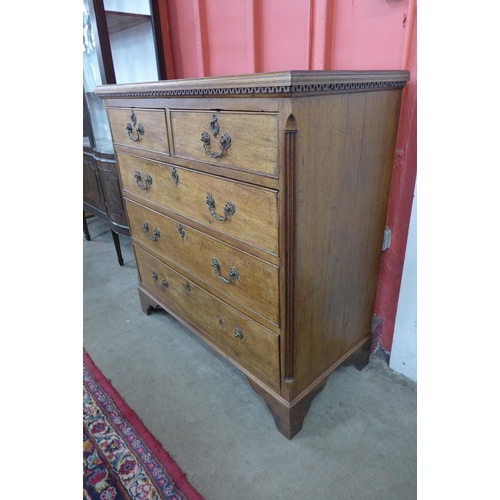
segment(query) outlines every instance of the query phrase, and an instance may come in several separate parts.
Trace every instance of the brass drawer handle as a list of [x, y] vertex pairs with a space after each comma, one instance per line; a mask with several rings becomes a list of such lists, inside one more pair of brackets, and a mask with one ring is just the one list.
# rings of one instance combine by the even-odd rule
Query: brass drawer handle
[[[132, 123], [127, 123], [126, 128], [128, 134], [129, 140], [130, 138], [133, 142], [137, 142], [144, 133], [144, 128], [142, 124], [140, 124], [136, 127], [137, 120], [134, 111], [132, 111], [131, 118]], [[132, 133], [135, 129], [135, 136], [132, 135]]]
[[158, 282], [158, 276], [156, 272], [152, 272], [152, 277], [156, 287], [162, 291], [167, 287], [168, 287], [168, 283], [166, 279], [163, 279], [159, 285]]
[[224, 208], [224, 218], [214, 213], [215, 205], [215, 201], [211, 194], [207, 194], [206, 199], [206, 203], [208, 207], [210, 213], [216, 220], [221, 221], [225, 221], [229, 215], [233, 215], [235, 212], [235, 207], [233, 203], [229, 201], [226, 204]]
[[212, 258], [212, 266], [214, 270], [215, 275], [222, 281], [225, 283], [231, 283], [232, 280], [235, 280], [239, 278], [239, 274], [235, 267], [231, 267], [227, 279], [222, 276], [219, 275], [220, 267], [221, 267], [219, 262], [216, 258]]
[[241, 331], [240, 330], [235, 328], [234, 333], [234, 337], [240, 340], [244, 339], [243, 338], [243, 335]]
[[145, 185], [141, 184], [142, 177], [139, 171], [135, 171], [135, 176], [136, 182], [139, 188], [143, 190], [147, 190], [152, 183], [152, 179], [151, 175], [147, 174], [145, 178]]
[[[210, 145], [210, 137], [208, 133], [204, 131], [201, 135], [201, 139], [206, 154], [214, 158], [218, 158], [222, 156], [227, 150], [231, 145], [231, 139], [229, 135], [225, 133], [220, 137], [219, 145], [220, 153], [217, 153], [207, 150]], [[216, 116], [212, 115], [210, 122], [210, 129], [214, 137], [216, 137], [219, 131], [219, 127]]]
[[146, 235], [150, 240], [155, 241], [160, 237], [160, 232], [157, 227], [153, 232], [153, 235], [149, 234], [149, 229], [150, 231], [149, 224], [146, 222], [144, 222], [143, 227], [144, 230]]
[[173, 180], [176, 186], [179, 182], [179, 176], [175, 167], [173, 167], [171, 175]]

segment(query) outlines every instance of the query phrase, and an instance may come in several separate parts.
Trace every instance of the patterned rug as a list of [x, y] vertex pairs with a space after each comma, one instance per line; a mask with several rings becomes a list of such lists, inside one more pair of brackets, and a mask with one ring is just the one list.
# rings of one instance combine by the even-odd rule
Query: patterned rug
[[102, 374], [84, 350], [83, 357], [83, 495], [84, 500], [204, 500], [189, 483], [181, 470]]

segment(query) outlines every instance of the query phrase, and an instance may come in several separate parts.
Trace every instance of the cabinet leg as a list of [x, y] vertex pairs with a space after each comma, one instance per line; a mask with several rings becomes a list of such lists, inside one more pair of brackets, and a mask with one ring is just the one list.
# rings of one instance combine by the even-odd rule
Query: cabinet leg
[[326, 384], [327, 378], [322, 381], [314, 388], [309, 392], [303, 396], [298, 398], [290, 403], [274, 397], [249, 378], [248, 379], [251, 386], [264, 400], [274, 418], [278, 431], [282, 433], [287, 439], [291, 440], [302, 428], [305, 417], [315, 396], [320, 393]]
[[142, 310], [145, 314], [149, 316], [154, 309], [160, 308], [159, 304], [155, 301], [139, 287], [138, 290], [139, 297]]
[[360, 371], [367, 366], [370, 358], [370, 352], [372, 336], [370, 334], [364, 343], [348, 358], [342, 363], [342, 366], [346, 366], [355, 365], [356, 369]]
[[91, 240], [90, 233], [89, 233], [87, 224], [86, 219], [85, 210], [83, 213], [83, 229], [84, 235], [86, 240], [89, 241]]
[[117, 256], [119, 265], [122, 266], [123, 264], [123, 260], [122, 256], [120, 243], [118, 234], [111, 230], [111, 232]]

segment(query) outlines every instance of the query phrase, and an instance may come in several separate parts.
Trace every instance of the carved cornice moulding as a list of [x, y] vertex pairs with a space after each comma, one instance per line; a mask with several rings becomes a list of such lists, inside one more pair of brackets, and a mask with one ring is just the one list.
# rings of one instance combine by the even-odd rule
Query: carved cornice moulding
[[[95, 94], [102, 98], [124, 98], [143, 97], [150, 98], [165, 97], [228, 96], [249, 95], [292, 96], [342, 92], [382, 90], [387, 89], [396, 89], [404, 87], [409, 78], [409, 71], [358, 71], [351, 72], [329, 71], [298, 71], [294, 72], [254, 74], [243, 77], [213, 77], [198, 79], [175, 80], [135, 84], [127, 84], [100, 86], [95, 89]], [[238, 86], [234, 84], [238, 79]]]

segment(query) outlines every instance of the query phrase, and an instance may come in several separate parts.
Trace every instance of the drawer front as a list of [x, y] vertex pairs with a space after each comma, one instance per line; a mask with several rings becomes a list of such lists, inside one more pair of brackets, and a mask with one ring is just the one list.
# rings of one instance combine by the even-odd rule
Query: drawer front
[[278, 120], [276, 114], [259, 114], [255, 113], [172, 110], [170, 114], [173, 139], [173, 153], [178, 156], [278, 177]]
[[127, 191], [231, 236], [274, 254], [278, 255], [278, 192], [235, 181], [219, 178], [215, 176], [124, 154], [117, 153], [117, 157], [123, 188]]
[[114, 143], [146, 150], [150, 150], [159, 152], [169, 154], [169, 148], [167, 136], [167, 131], [165, 115], [165, 110], [128, 108], [108, 108], [108, 113], [111, 130]]
[[138, 247], [134, 247], [138, 268], [141, 283], [150, 290], [168, 306], [185, 318], [196, 325], [209, 337], [214, 340], [220, 345], [235, 359], [243, 361], [250, 368], [259, 373], [279, 388], [279, 337], [275, 334], [239, 312], [188, 280]]
[[126, 199], [131, 235], [147, 247], [231, 298], [277, 325], [279, 320], [278, 279], [278, 268], [264, 261], [239, 250], [192, 228]]

